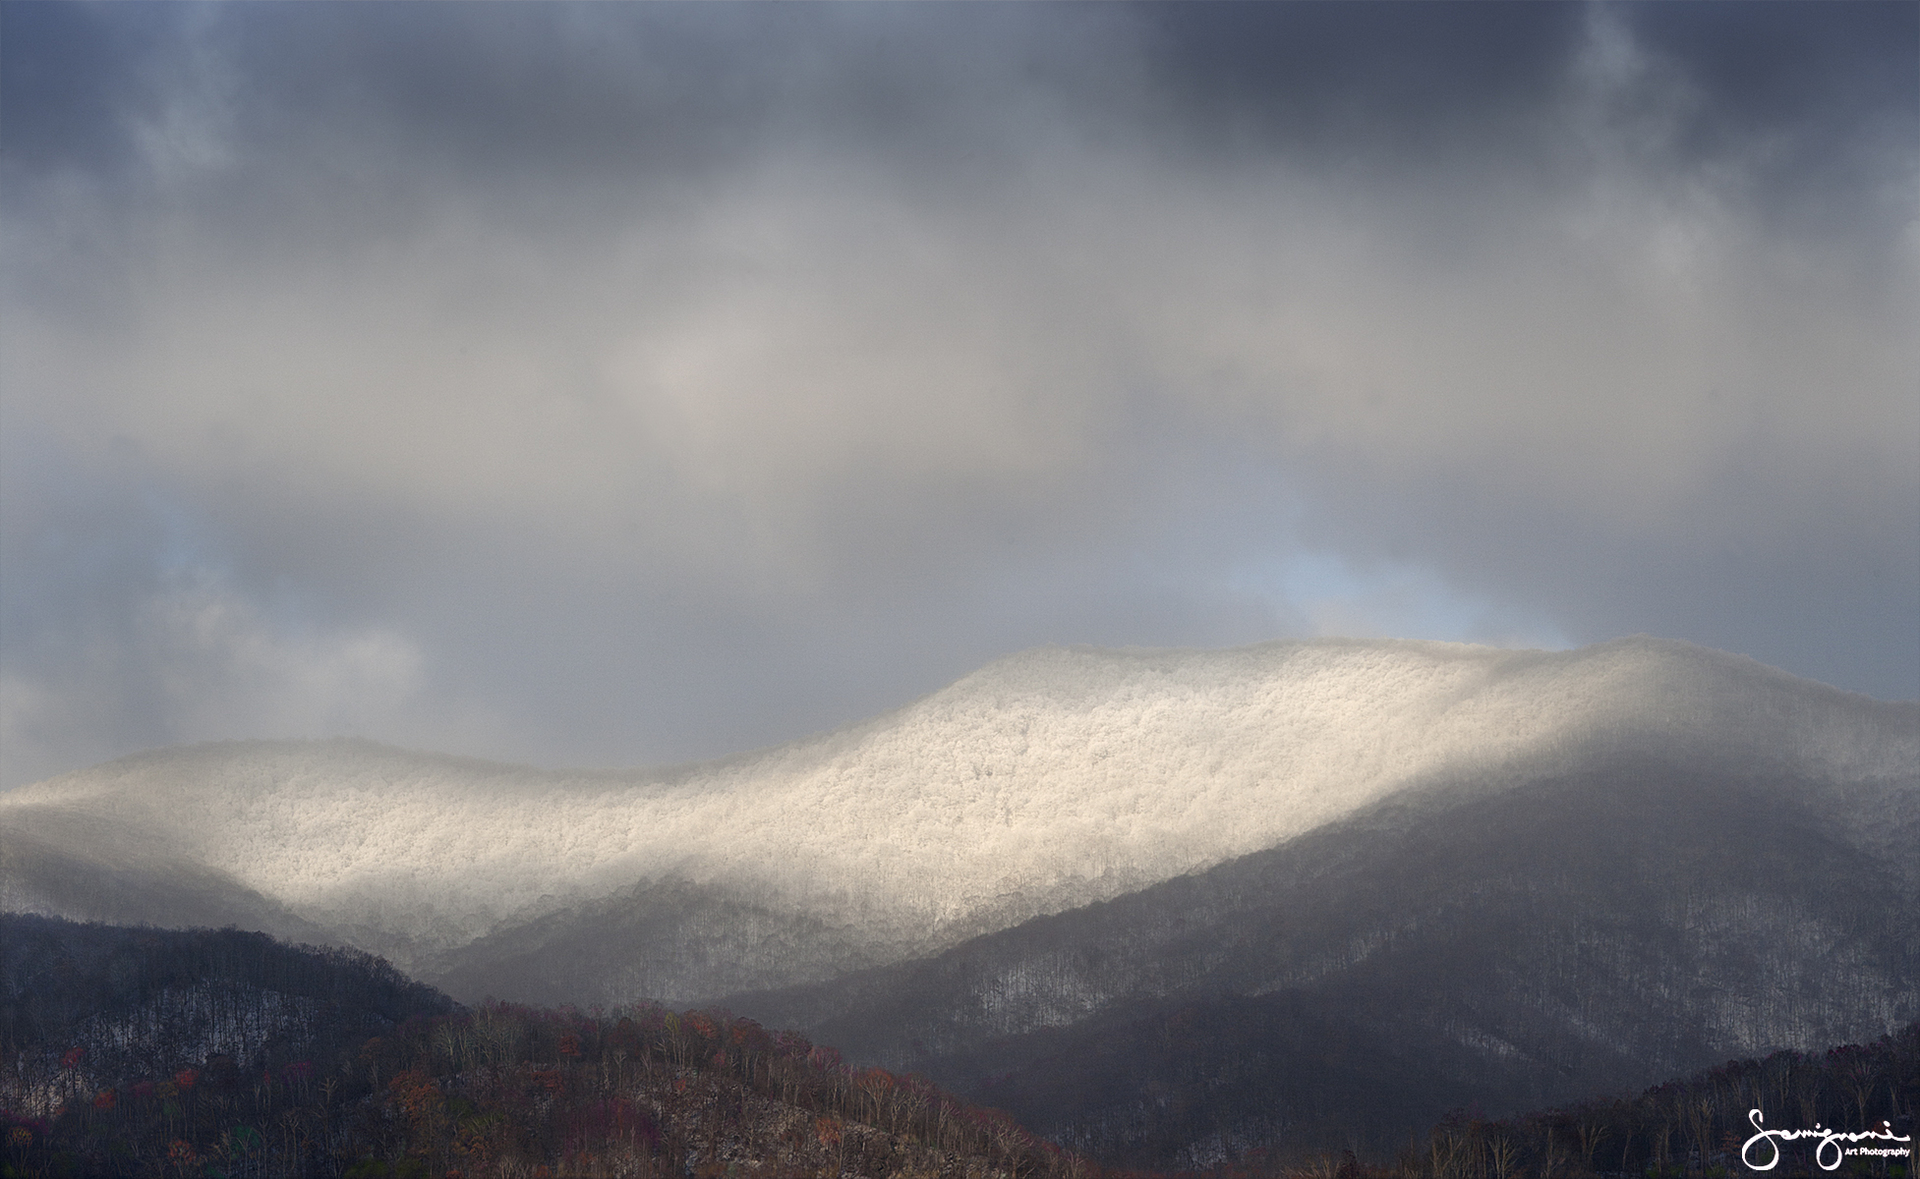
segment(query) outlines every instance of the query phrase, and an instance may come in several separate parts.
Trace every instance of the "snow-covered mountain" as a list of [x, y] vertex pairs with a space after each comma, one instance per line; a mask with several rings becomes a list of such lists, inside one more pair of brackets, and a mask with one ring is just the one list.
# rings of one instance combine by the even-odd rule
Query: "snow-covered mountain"
[[[597, 1000], [650, 995], [678, 1001], [812, 980], [937, 952], [1028, 919], [1114, 898], [1281, 844], [1389, 799], [1466, 783], [1490, 792], [1615, 749], [1764, 767], [1841, 794], [1855, 784], [1913, 783], [1920, 774], [1920, 704], [1877, 702], [1687, 643], [1635, 638], [1557, 654], [1398, 641], [1283, 642], [1223, 651], [1032, 650], [999, 661], [899, 711], [831, 733], [720, 761], [655, 770], [549, 772], [345, 741], [219, 743], [138, 755], [0, 794], [0, 908], [164, 924], [234, 922], [367, 948], [432, 979], [458, 975], [457, 994], [494, 990], [490, 965], [598, 930], [590, 970], [545, 961]], [[1850, 819], [1871, 839], [1871, 814]]]
[[1492, 791], [1431, 785], [1276, 847], [1104, 903], [1027, 922], [936, 955], [788, 990], [731, 996], [724, 1005], [774, 1026], [798, 1027], [859, 1063], [921, 1073], [1056, 1140], [1110, 1161], [1172, 1169], [1203, 1168], [1257, 1146], [1301, 1156], [1359, 1146], [1384, 1159], [1448, 1111], [1476, 1104], [1496, 1115], [1629, 1092], [1732, 1060], [1873, 1041], [1920, 1018], [1920, 800], [1912, 778], [1838, 788], [1774, 768], [1695, 757], [1601, 751], [1574, 768], [1514, 775], [1522, 784]]

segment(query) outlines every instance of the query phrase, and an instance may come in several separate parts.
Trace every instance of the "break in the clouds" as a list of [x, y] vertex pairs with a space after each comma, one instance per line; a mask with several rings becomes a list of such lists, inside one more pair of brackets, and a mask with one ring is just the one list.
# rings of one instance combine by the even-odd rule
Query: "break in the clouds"
[[1920, 695], [1920, 114], [1920, 10], [1910, 4], [1094, 6], [110, 6], [22, 3], [2, 7], [0, 732], [8, 785], [151, 745], [208, 738], [339, 733], [550, 764], [671, 760], [766, 744], [902, 703], [1001, 653], [1033, 644], [1210, 645], [1336, 632], [1559, 646], [1641, 631], [1692, 639], [1882, 698]]

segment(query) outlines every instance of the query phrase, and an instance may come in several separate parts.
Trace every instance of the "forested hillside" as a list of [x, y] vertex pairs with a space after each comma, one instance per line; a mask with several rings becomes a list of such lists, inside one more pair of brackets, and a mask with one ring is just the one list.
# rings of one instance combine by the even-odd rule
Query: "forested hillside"
[[[1258, 1149], [1223, 1158], [1200, 1172], [1109, 1172], [1109, 1179], [1198, 1179], [1444, 1179], [1716, 1179], [1764, 1172], [1772, 1179], [1813, 1179], [1830, 1175], [1903, 1179], [1915, 1174], [1911, 1152], [1920, 1092], [1920, 1027], [1920, 1021], [1868, 1044], [1850, 1044], [1813, 1052], [1776, 1052], [1762, 1059], [1737, 1060], [1647, 1089], [1635, 1096], [1605, 1096], [1494, 1120], [1470, 1105], [1455, 1110], [1387, 1155], [1368, 1159], [1341, 1148], [1300, 1155], [1281, 1149]], [[1755, 1126], [1775, 1133], [1761, 1138]]]
[[1909, 875], [1916, 816], [1911, 785], [1889, 787], [1871, 810], [1907, 843], [1903, 854], [1860, 837], [1798, 779], [1766, 768], [1620, 754], [1494, 792], [1469, 779], [1437, 803], [1385, 806], [1268, 851], [1114, 900], [977, 939], [938, 957], [789, 992], [730, 997], [729, 1007], [835, 1044], [853, 1060], [924, 1073], [972, 1100], [1009, 1110], [1033, 1130], [1100, 1159], [1173, 1168], [1205, 1166], [1268, 1146], [1298, 1157], [1351, 1147], [1363, 1157], [1385, 1158], [1452, 1107], [1477, 1105], [1493, 1117], [1647, 1086], [1730, 1060], [1876, 1040], [1920, 1017], [1920, 897]]
[[[1598, 1174], [1664, 1176], [1746, 1174], [1760, 1169], [1782, 1177], [1829, 1173], [1896, 1177], [1913, 1175], [1913, 1134], [1920, 1103], [1920, 1026], [1920, 1021], [1867, 1045], [1843, 1045], [1820, 1053], [1778, 1052], [1763, 1059], [1736, 1061], [1648, 1089], [1637, 1097], [1593, 1100], [1492, 1122], [1461, 1112], [1448, 1118], [1398, 1160], [1397, 1173], [1455, 1179]], [[1760, 1129], [1776, 1132], [1774, 1137], [1758, 1138]]]
[[[236, 931], [131, 929], [17, 914], [0, 915], [0, 1049], [15, 1070], [5, 1077], [8, 1084], [24, 1083], [41, 1074], [36, 1055], [57, 1046], [64, 1058], [61, 1088], [122, 1074], [155, 1071], [183, 1057], [223, 1057], [239, 1062], [324, 1053], [340, 1041], [384, 1030], [413, 1017], [445, 1014], [455, 1007], [450, 999], [363, 952], [333, 948], [291, 947], [262, 934]], [[46, 1100], [42, 1091], [8, 1089], [7, 1100], [13, 1107], [34, 1110]]]
[[843, 1066], [837, 1052], [720, 1012], [677, 1013], [652, 1004], [609, 1014], [493, 1005], [471, 1011], [365, 955], [289, 947], [236, 931], [156, 932], [0, 915], [6, 1015], [0, 1106], [6, 1176], [392, 1176], [923, 1175], [973, 1178], [1083, 1174], [1086, 1166], [997, 1113], [972, 1108], [916, 1079]]
[[[157, 932], [0, 915], [0, 980], [5, 998], [0, 1089], [1, 1176], [507, 1177], [718, 1175], [1027, 1177], [1095, 1175], [1099, 1168], [1032, 1135], [1005, 1114], [969, 1106], [918, 1078], [844, 1065], [837, 1051], [720, 1011], [674, 1012], [654, 1004], [591, 1014], [496, 1004], [468, 1010], [366, 956], [285, 946], [261, 935], [224, 931]], [[1756, 1108], [1769, 1129], [1876, 1133], [1830, 1147], [1885, 1150], [1841, 1157], [1840, 1174], [1904, 1179], [1920, 1086], [1920, 1023], [1872, 1043], [1734, 1062], [1627, 1097], [1604, 1097], [1499, 1120], [1462, 1108], [1385, 1156], [1266, 1147], [1219, 1153], [1204, 1174], [1327, 1179], [1580, 1179], [1584, 1176], [1717, 1177], [1737, 1172]], [[1775, 1175], [1818, 1175], [1820, 1139], [1786, 1139]], [[1208, 1034], [1204, 1027], [1174, 1019], [1168, 1036]], [[1339, 1103], [1344, 1093], [1334, 1077], [1318, 1099]]]

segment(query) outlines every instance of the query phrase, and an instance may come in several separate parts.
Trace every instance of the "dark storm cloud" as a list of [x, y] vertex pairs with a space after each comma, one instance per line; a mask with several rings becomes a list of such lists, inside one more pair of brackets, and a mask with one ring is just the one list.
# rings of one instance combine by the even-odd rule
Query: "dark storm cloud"
[[1114, 98], [1099, 48], [1116, 43], [1114, 21], [1085, 14], [943, 9], [859, 11], [816, 6], [374, 5], [320, 3], [267, 7], [245, 14], [165, 7], [136, 36], [121, 13], [59, 5], [14, 16], [16, 56], [28, 65], [10, 78], [10, 136], [36, 167], [70, 162], [103, 169], [140, 150], [124, 124], [142, 107], [159, 106], [156, 85], [232, 91], [224, 112], [242, 165], [343, 151], [333, 162], [342, 179], [404, 162], [396, 188], [439, 179], [442, 172], [489, 186], [537, 179], [681, 184], [784, 143], [828, 140], [911, 166], [972, 163], [1003, 149], [1022, 117], [1019, 90], [1054, 91], [1066, 105]]
[[522, 169], [672, 173], [763, 148], [770, 137], [818, 133], [884, 153], [1003, 147], [1027, 109], [1006, 88], [1049, 95], [1059, 113], [1085, 123], [1171, 132], [1239, 150], [1320, 144], [1339, 151], [1432, 151], [1472, 139], [1522, 147], [1553, 130], [1547, 123], [1601, 11], [1690, 88], [1683, 151], [1696, 156], [1724, 153], [1734, 142], [1787, 137], [1798, 151], [1858, 148], [1862, 124], [1876, 124], [1913, 146], [1915, 8], [1908, 3], [1785, 3], [1743, 6], [1734, 16], [1717, 2], [1619, 6], [1431, 4], [1028, 6], [705, 6], [304, 4], [265, 7], [242, 14], [161, 4], [122, 7], [33, 2], [8, 6], [7, 143], [17, 162], [39, 167], [67, 159], [97, 166], [129, 153], [128, 119], [217, 59], [248, 100], [236, 113], [256, 149], [297, 146], [318, 131], [353, 134], [361, 151], [398, 143], [486, 175]]
[[1672, 60], [1705, 98], [1698, 126], [1704, 136], [1770, 136], [1781, 131], [1826, 130], [1823, 147], [1851, 147], [1861, 124], [1881, 123], [1900, 132], [1906, 147], [1913, 147], [1914, 125], [1907, 108], [1920, 82], [1920, 68], [1910, 47], [1920, 32], [1920, 12], [1905, 2], [1862, 2], [1835, 6], [1818, 3], [1788, 3], [1750, 6], [1731, 19], [1712, 2], [1630, 6], [1620, 13], [1651, 52]]
[[1441, 3], [1413, 5], [1322, 4], [1145, 6], [1141, 20], [1156, 33], [1140, 42], [1171, 116], [1169, 140], [1229, 157], [1270, 151], [1400, 175], [1435, 168], [1563, 173], [1580, 162], [1564, 141], [1570, 81], [1593, 68], [1595, 18], [1616, 25], [1648, 77], [1608, 115], [1617, 121], [1646, 120], [1649, 134], [1632, 145], [1641, 166], [1685, 174], [1709, 167], [1730, 170], [1743, 198], [1799, 232], [1828, 232], [1880, 252], [1911, 220], [1911, 161], [1920, 149], [1920, 122], [1912, 116], [1920, 75], [1913, 47], [1920, 38], [1920, 8], [1902, 2], [1754, 4], [1732, 13], [1715, 1], [1625, 5]]
[[5, 480], [0, 651], [8, 782], [163, 740], [352, 730], [413, 744], [559, 763], [712, 755], [856, 718], [1038, 641], [1216, 644], [1333, 630], [1559, 644], [1642, 630], [1697, 639], [1884, 696], [1920, 693], [1920, 409], [1915, 408], [1917, 11], [1912, 5], [0, 5]]
[[21, 3], [0, 8], [0, 44], [7, 70], [0, 77], [0, 125], [9, 167], [36, 170], [72, 165], [105, 172], [123, 164], [133, 154], [123, 113], [149, 103], [154, 95], [144, 71], [156, 41], [174, 30], [173, 19], [159, 7], [117, 14], [110, 20], [99, 10], [76, 4]]
[[1833, 8], [1817, 4], [1754, 5], [1732, 21], [1706, 3], [1634, 6], [1624, 13], [1654, 59], [1670, 62], [1697, 104], [1676, 135], [1675, 153], [1681, 161], [1732, 160], [1744, 167], [1746, 197], [1795, 232], [1850, 238], [1882, 251], [1912, 220], [1912, 162], [1920, 149], [1920, 121], [1913, 112], [1920, 89], [1920, 6], [1869, 2]]
[[1505, 10], [1491, 5], [1438, 3], [1400, 9], [1379, 5], [1147, 6], [1136, 14], [1156, 35], [1146, 39], [1152, 68], [1181, 108], [1186, 130], [1210, 144], [1245, 151], [1251, 140], [1270, 147], [1432, 153], [1465, 140], [1505, 138], [1521, 130], [1542, 104], [1556, 100], [1569, 63], [1581, 49], [1587, 15], [1580, 6], [1548, 4]]

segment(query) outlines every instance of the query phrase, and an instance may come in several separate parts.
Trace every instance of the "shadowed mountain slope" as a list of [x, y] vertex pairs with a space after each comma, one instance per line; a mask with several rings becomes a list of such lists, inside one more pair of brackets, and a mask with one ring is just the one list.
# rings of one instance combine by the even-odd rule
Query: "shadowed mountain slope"
[[1200, 1166], [1274, 1143], [1299, 1153], [1357, 1145], [1382, 1157], [1449, 1109], [1476, 1103], [1493, 1114], [1627, 1090], [1734, 1058], [1879, 1037], [1920, 1016], [1920, 891], [1914, 879], [1920, 800], [1913, 778], [1824, 784], [1765, 762], [1613, 752], [1574, 770], [1509, 768], [1510, 780], [1441, 782], [1275, 848], [1129, 895], [981, 938], [932, 959], [865, 972], [835, 983], [731, 998], [733, 1008], [840, 1045], [850, 1058], [918, 1070], [1071, 1146], [1134, 1165]]

